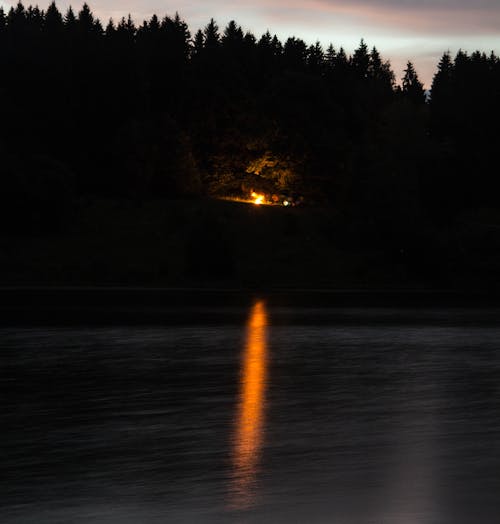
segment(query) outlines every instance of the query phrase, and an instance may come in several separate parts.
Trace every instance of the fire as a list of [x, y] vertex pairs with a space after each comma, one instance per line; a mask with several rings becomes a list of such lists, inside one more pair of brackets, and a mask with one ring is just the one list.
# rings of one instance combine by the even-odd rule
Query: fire
[[252, 192], [250, 196], [254, 199], [253, 202], [256, 205], [260, 205], [264, 203], [265, 203], [265, 195], [256, 193], [257, 192]]

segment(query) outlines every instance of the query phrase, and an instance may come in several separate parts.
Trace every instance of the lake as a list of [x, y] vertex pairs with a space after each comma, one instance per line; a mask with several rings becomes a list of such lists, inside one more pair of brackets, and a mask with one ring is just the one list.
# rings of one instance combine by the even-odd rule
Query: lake
[[245, 305], [166, 309], [164, 322], [130, 324], [24, 325], [0, 328], [2, 407], [1, 415], [2, 469], [0, 515], [1, 523], [154, 523], [239, 522], [373, 524], [496, 523], [500, 506], [500, 311], [495, 309], [437, 308], [343, 308], [279, 306], [258, 298]]

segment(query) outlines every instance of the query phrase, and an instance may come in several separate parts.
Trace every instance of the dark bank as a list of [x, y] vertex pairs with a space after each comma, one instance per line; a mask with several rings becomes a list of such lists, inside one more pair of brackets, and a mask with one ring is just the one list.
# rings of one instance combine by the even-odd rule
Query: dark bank
[[[310, 45], [292, 35], [283, 42], [268, 32], [261, 36], [246, 32], [234, 21], [220, 29], [214, 19], [194, 35], [179, 15], [151, 18], [138, 25], [130, 18], [103, 25], [86, 4], [78, 11], [60, 12], [54, 2], [45, 10], [19, 3], [6, 12], [0, 8], [0, 91], [7, 103], [2, 106], [0, 124], [1, 183], [0, 228], [0, 278], [4, 284], [151, 285], [182, 287], [264, 287], [355, 289], [498, 289], [499, 245], [497, 232], [500, 225], [495, 147], [498, 140], [500, 61], [494, 52], [443, 54], [430, 90], [426, 93], [410, 61], [402, 79], [396, 79], [389, 62], [363, 40], [350, 57], [342, 47]], [[248, 201], [252, 194], [259, 195], [262, 210], [229, 201]]]

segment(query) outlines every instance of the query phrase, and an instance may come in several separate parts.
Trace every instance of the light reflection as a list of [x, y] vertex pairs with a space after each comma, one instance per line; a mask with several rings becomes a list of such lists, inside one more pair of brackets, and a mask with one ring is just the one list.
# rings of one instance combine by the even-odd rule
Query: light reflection
[[232, 479], [230, 508], [235, 509], [243, 509], [251, 506], [254, 502], [256, 489], [256, 480], [261, 456], [264, 428], [266, 375], [267, 371], [267, 313], [264, 301], [258, 300], [252, 307], [248, 321], [240, 382], [240, 399], [236, 418], [232, 460], [233, 474]]

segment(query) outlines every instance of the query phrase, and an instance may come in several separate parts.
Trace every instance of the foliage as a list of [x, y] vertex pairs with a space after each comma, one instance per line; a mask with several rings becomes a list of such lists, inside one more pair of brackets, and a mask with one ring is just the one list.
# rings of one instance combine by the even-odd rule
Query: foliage
[[[0, 92], [6, 102], [0, 109], [0, 146], [5, 153], [2, 172], [5, 200], [15, 193], [32, 202], [39, 189], [23, 194], [19, 187], [39, 188], [39, 179], [24, 165], [40, 166], [40, 158], [51, 159], [40, 172], [46, 173], [49, 165], [54, 169], [53, 199], [87, 196], [132, 196], [136, 198], [245, 192], [258, 181], [274, 190], [298, 190], [310, 200], [328, 202], [349, 213], [356, 209], [375, 218], [391, 209], [410, 210], [416, 217], [424, 211], [434, 213], [440, 209], [452, 216], [465, 206], [493, 205], [500, 183], [494, 169], [496, 153], [491, 145], [498, 140], [500, 108], [500, 61], [495, 54], [459, 52], [454, 60], [447, 52], [443, 55], [433, 82], [430, 103], [411, 61], [407, 64], [401, 87], [396, 86], [391, 65], [363, 41], [350, 57], [342, 47], [323, 49], [319, 42], [309, 45], [293, 35], [283, 43], [268, 31], [258, 39], [233, 21], [221, 29], [213, 19], [192, 37], [188, 27], [178, 14], [160, 19], [155, 15], [137, 27], [130, 16], [102, 25], [85, 3], [77, 13], [70, 8], [63, 15], [53, 2], [46, 11], [18, 4], [5, 13], [0, 7]], [[34, 207], [44, 209], [43, 196]]]

